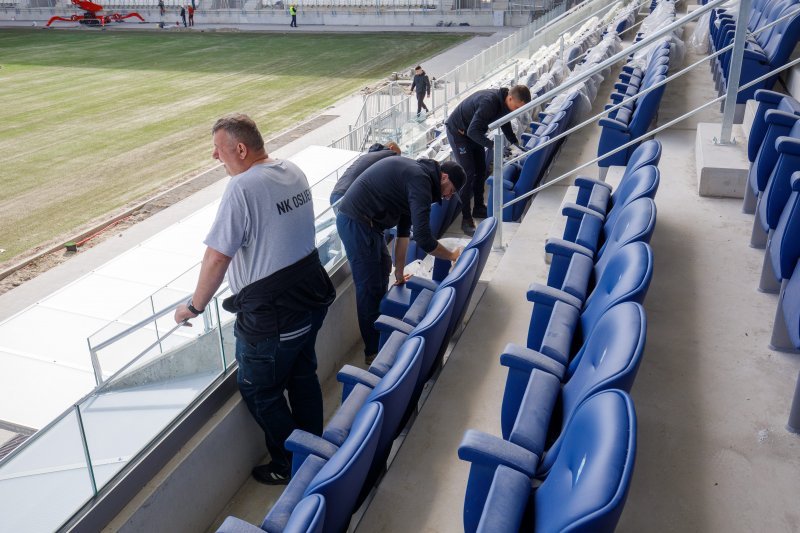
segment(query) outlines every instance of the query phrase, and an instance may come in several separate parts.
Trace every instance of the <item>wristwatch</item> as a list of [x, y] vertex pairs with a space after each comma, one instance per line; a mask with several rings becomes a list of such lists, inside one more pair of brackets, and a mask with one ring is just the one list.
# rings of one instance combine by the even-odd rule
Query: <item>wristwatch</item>
[[199, 310], [193, 306], [193, 304], [191, 300], [190, 300], [187, 305], [188, 310], [194, 314], [196, 315], [200, 315], [204, 313], [204, 309]]

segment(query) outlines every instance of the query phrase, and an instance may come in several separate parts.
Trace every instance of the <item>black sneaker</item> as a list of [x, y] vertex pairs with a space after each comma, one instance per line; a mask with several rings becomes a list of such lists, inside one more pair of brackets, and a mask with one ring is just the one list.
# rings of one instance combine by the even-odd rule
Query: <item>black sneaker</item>
[[265, 465], [260, 465], [253, 468], [251, 473], [253, 478], [260, 483], [268, 485], [285, 485], [289, 483], [291, 477], [289, 473], [280, 473], [273, 467], [274, 463], [272, 462]]
[[474, 234], [476, 227], [474, 221], [471, 217], [462, 218], [461, 227], [462, 231], [466, 234], [470, 236]]
[[483, 219], [487, 218], [488, 213], [487, 212], [487, 207], [484, 205], [477, 205], [473, 207], [472, 213], [473, 217]]

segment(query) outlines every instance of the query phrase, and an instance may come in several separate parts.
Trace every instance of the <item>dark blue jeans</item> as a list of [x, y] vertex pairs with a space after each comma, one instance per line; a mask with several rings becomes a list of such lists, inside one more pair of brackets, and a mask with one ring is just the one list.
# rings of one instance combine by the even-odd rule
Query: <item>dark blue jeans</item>
[[359, 328], [365, 344], [365, 356], [377, 354], [379, 345], [379, 332], [373, 325], [380, 315], [379, 309], [381, 300], [387, 292], [392, 263], [383, 234], [373, 229], [365, 222], [355, 220], [340, 212], [337, 216], [337, 228], [348, 258], [354, 280]]
[[[291, 454], [284, 449], [284, 442], [295, 428], [320, 436], [323, 428], [323, 410], [321, 388], [316, 374], [317, 362], [315, 348], [317, 333], [323, 321], [328, 308], [313, 312], [311, 331], [291, 340], [268, 339], [255, 344], [250, 343], [241, 338], [236, 339], [236, 358], [239, 364], [237, 380], [242, 397], [254, 418], [264, 432], [266, 444], [277, 472], [288, 475], [291, 470]], [[288, 393], [291, 410], [284, 395], [285, 389]]]
[[484, 198], [484, 190], [487, 177], [485, 148], [467, 137], [456, 132], [452, 132], [447, 128], [447, 137], [455, 160], [464, 169], [466, 176], [465, 182], [459, 193], [462, 204], [462, 216], [468, 219], [472, 217], [471, 199], [474, 199], [474, 206], [485, 205]]

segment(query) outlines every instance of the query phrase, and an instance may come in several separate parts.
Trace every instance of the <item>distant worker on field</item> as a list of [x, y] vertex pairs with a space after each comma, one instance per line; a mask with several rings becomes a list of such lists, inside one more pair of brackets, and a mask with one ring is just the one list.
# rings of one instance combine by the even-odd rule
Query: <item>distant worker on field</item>
[[335, 290], [319, 256], [315, 243], [314, 211], [311, 191], [305, 174], [293, 162], [270, 158], [256, 124], [247, 115], [231, 115], [219, 119], [212, 128], [214, 147], [213, 157], [221, 161], [231, 178], [221, 198], [215, 219], [205, 240], [206, 247], [196, 287], [190, 301], [177, 307], [173, 317], [178, 324], [203, 314], [226, 275], [233, 295], [222, 301], [223, 309], [236, 314], [234, 333], [236, 340], [235, 357], [238, 362], [237, 381], [244, 402], [263, 431], [272, 462], [254, 468], [251, 475], [261, 483], [275, 485], [287, 484], [291, 474], [291, 454], [285, 450], [284, 443], [295, 428], [320, 436], [323, 428], [322, 394], [317, 375], [316, 338], [328, 308], [335, 298]]
[[[488, 125], [531, 101], [530, 89], [524, 85], [517, 85], [511, 88], [489, 89], [476, 91], [464, 100], [455, 108], [446, 121], [447, 137], [454, 157], [466, 172], [466, 182], [463, 189], [459, 192], [462, 203], [462, 218], [461, 229], [468, 235], [472, 235], [475, 230], [474, 218], [487, 218], [487, 208], [484, 201], [484, 192], [486, 177], [486, 149], [492, 150], [495, 142], [487, 137]], [[500, 127], [510, 143], [518, 145], [518, 141], [509, 122]], [[474, 198], [474, 207], [471, 207], [471, 198]]]
[[402, 154], [399, 147], [394, 141], [390, 141], [385, 144], [375, 143], [368, 150], [368, 152], [362, 155], [353, 162], [338, 180], [330, 196], [330, 204], [334, 205], [337, 201], [343, 197], [346, 192], [359, 176], [368, 168], [378, 161], [384, 158]]
[[187, 27], [186, 11], [185, 7], [181, 4], [180, 11], [180, 16], [182, 20], [184, 27]]
[[297, 20], [296, 22], [297, 10], [296, 6], [293, 2], [290, 6], [289, 11], [290, 11], [291, 19], [290, 27], [297, 27]]
[[190, 27], [194, 26], [194, 16], [195, 8], [189, 4], [188, 9], [188, 24]]
[[418, 105], [417, 116], [421, 116], [422, 109], [424, 109], [426, 113], [430, 112], [424, 102], [425, 96], [430, 97], [431, 87], [431, 83], [429, 78], [421, 66], [415, 66], [415, 74], [411, 86], [411, 91], [415, 91]]
[[160, 10], [160, 15], [162, 18], [165, 14], [165, 5], [164, 0], [159, 0], [158, 2], [159, 12]]

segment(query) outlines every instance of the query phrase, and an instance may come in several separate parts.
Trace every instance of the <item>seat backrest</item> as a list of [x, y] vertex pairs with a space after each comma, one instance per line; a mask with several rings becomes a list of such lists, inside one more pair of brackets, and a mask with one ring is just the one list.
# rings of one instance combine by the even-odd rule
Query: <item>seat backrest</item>
[[[792, 153], [794, 147], [790, 147], [787, 153], [781, 153], [780, 146], [785, 137], [779, 137], [776, 141], [776, 146], [779, 147], [777, 160], [767, 182], [763, 195], [757, 207], [757, 214], [764, 229], [774, 229], [777, 224], [791, 193], [791, 177], [794, 172], [800, 169], [800, 159]], [[797, 130], [800, 136], [800, 120], [791, 129], [792, 134]]]
[[562, 428], [566, 427], [578, 405], [588, 397], [599, 391], [614, 388], [629, 392], [635, 379], [645, 344], [647, 327], [645, 311], [641, 304], [628, 301], [612, 307], [602, 315], [596, 326], [570, 364], [561, 395], [562, 409]]
[[488, 217], [481, 222], [477, 227], [470, 241], [464, 249], [464, 251], [475, 249], [478, 253], [478, 260], [476, 272], [473, 281], [473, 290], [485, 266], [491, 251], [498, 224], [497, 217]]
[[425, 342], [422, 337], [414, 336], [407, 339], [398, 351], [393, 365], [367, 397], [366, 402], [374, 401], [381, 403], [384, 408], [384, 414], [381, 434], [376, 451], [376, 457], [384, 457], [388, 453], [388, 449], [400, 430], [398, 426], [407, 408], [417, 382], [423, 359]]
[[629, 178], [629, 176], [643, 166], [651, 165], [656, 166], [659, 164], [662, 152], [662, 146], [659, 140], [651, 139], [640, 144], [632, 153], [629, 159], [622, 177], [620, 181], [620, 185]]
[[312, 494], [302, 499], [297, 505], [293, 511], [284, 529], [284, 533], [321, 533], [323, 529], [326, 510], [325, 498], [318, 494]]
[[[457, 262], [458, 270], [458, 275], [453, 276], [452, 272], [440, 285], [437, 291], [449, 287], [455, 288], [455, 300], [448, 330], [447, 335], [451, 334], [464, 315], [468, 303], [472, 293], [473, 283], [477, 273], [479, 254], [477, 249], [472, 249], [463, 251]], [[452, 269], [455, 273], [456, 268]]]
[[384, 409], [380, 403], [370, 402], [361, 409], [355, 419], [349, 435], [342, 445], [325, 464], [310, 482], [304, 493], [304, 497], [313, 494], [321, 494], [326, 500], [324, 524], [326, 531], [344, 531], [348, 526], [357, 498], [360, 493], [373, 459], [380, 435]]
[[768, 59], [771, 66], [780, 66], [785, 63], [797, 43], [800, 32], [800, 5], [792, 3], [780, 12], [775, 19], [790, 15], [787, 19], [782, 21], [771, 28], [771, 33], [769, 36], [769, 41], [762, 47]]
[[589, 336], [601, 317], [613, 306], [623, 302], [630, 301], [642, 303], [649, 287], [653, 271], [653, 255], [652, 250], [648, 244], [641, 242], [634, 242], [624, 246], [613, 254], [604, 270], [603, 275], [598, 279], [594, 289], [587, 299], [580, 317], [581, 335], [580, 340], [585, 340]]
[[610, 389], [593, 396], [585, 401], [577, 410], [565, 431], [565, 435], [550, 473], [534, 495], [534, 530], [538, 532], [573, 531], [614, 531], [625, 502], [632, 474], [636, 450], [636, 417], [632, 401], [626, 392]]
[[594, 269], [595, 280], [600, 278], [611, 256], [624, 245], [637, 241], [649, 243], [655, 227], [656, 219], [656, 204], [651, 198], [643, 197], [629, 203], [623, 207], [611, 233], [597, 253]]
[[448, 332], [456, 299], [456, 290], [452, 287], [439, 288], [432, 298], [427, 311], [420, 323], [409, 333], [409, 337], [416, 336], [422, 337], [425, 341], [423, 354], [424, 354], [417, 380], [415, 392], [421, 389], [430, 374], [432, 366]]
[[[541, 179], [548, 156], [551, 152], [551, 147], [555, 146], [555, 143], [530, 154], [524, 161], [520, 175], [513, 188], [515, 198], [532, 190]], [[504, 216], [510, 211], [510, 221], [518, 221], [522, 215], [528, 202], [526, 201], [520, 201], [513, 205], [504, 209]], [[547, 135], [539, 137], [533, 147], [540, 145], [550, 140], [550, 136]], [[554, 129], [558, 126], [556, 122], [547, 127]]]
[[603, 233], [605, 240], [610, 236], [624, 207], [635, 200], [643, 197], [654, 198], [660, 183], [660, 172], [658, 168], [651, 165], [641, 167], [634, 172], [615, 189], [611, 196], [611, 208], [608, 213], [603, 228]]
[[787, 328], [789, 339], [796, 349], [800, 349], [800, 268], [795, 268], [795, 272], [786, 284], [784, 291], [783, 298], [780, 302], [781, 306], [780, 312], [782, 312]]
[[770, 255], [772, 265], [776, 279], [789, 279], [792, 275], [800, 258], [800, 172], [794, 172], [791, 177], [792, 192], [782, 212], [774, 232], [769, 241], [767, 251]]
[[[638, 99], [629, 124], [631, 138], [636, 138], [646, 133], [659, 107], [666, 85], [661, 85]], [[660, 83], [666, 79], [665, 74], [660, 74], [653, 77], [648, 84], [641, 85], [643, 89]]]

